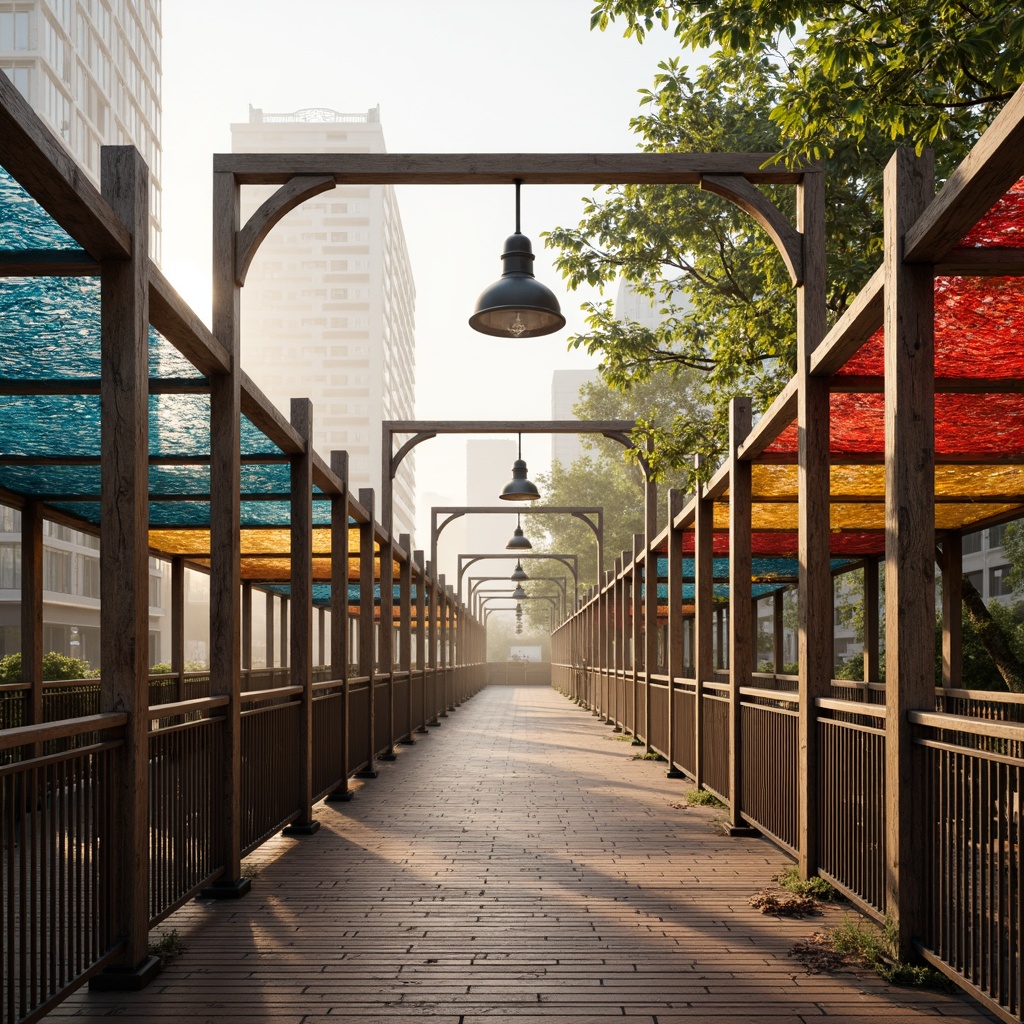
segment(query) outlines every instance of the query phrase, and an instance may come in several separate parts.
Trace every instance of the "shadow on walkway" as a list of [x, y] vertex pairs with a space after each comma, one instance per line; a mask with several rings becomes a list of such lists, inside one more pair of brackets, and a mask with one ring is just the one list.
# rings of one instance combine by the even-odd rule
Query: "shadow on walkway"
[[134, 994], [78, 992], [47, 1019], [115, 1017], [122, 1022], [197, 1021], [221, 1024], [337, 1024], [347, 1021], [459, 1024], [590, 1022], [614, 1019], [647, 1024], [834, 1021], [880, 1024], [935, 1016], [950, 1023], [993, 1019], [959, 996], [890, 987], [865, 971], [810, 975], [789, 954], [793, 943], [841, 919], [842, 909], [800, 921], [764, 917], [747, 900], [789, 864], [766, 840], [725, 838], [715, 830], [713, 809], [680, 807], [686, 784], [665, 779], [664, 764], [632, 759], [633, 749], [592, 716], [545, 687], [490, 687], [477, 695], [359, 789], [352, 803], [317, 806], [321, 832], [303, 839], [276, 838], [245, 863], [254, 891], [240, 902], [193, 902], [162, 924], [156, 935], [176, 929], [187, 948], [146, 991]]

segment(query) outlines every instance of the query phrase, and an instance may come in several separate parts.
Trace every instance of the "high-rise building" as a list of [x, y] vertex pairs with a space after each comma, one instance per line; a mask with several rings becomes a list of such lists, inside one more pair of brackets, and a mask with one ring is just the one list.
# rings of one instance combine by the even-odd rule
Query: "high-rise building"
[[[100, 146], [134, 144], [150, 167], [150, 255], [160, 260], [161, 187], [161, 0], [0, 0], [0, 67], [96, 186], [100, 185]], [[43, 523], [43, 650], [83, 658], [95, 669], [100, 663], [98, 537], [49, 520]], [[20, 651], [21, 517], [17, 510], [0, 505], [0, 656]], [[167, 563], [150, 559], [149, 664], [169, 660], [169, 587], [164, 587]]]
[[148, 164], [150, 176], [150, 255], [159, 262], [161, 210], [161, 0], [0, 0], [0, 67], [96, 185], [100, 184], [100, 146], [134, 144]]
[[[551, 412], [553, 420], [565, 420], [577, 418], [573, 408], [580, 400], [582, 387], [599, 379], [599, 372], [595, 369], [576, 370], [572, 369], [553, 370], [551, 393]], [[551, 439], [551, 462], [559, 461], [567, 469], [573, 462], [585, 453], [578, 434], [552, 434]]]
[[[415, 369], [413, 277], [396, 197], [392, 186], [341, 186], [308, 201], [289, 214], [264, 241], [251, 266], [242, 295], [242, 363], [257, 385], [287, 415], [291, 397], [309, 397], [313, 403], [314, 446], [325, 455], [334, 449], [348, 450], [351, 488], [372, 487], [381, 494], [381, 420], [413, 418]], [[355, 115], [317, 107], [276, 115], [250, 107], [249, 121], [231, 125], [234, 153], [384, 153], [386, 148], [377, 108]], [[406, 456], [393, 486], [395, 536], [414, 529], [414, 458]], [[270, 190], [255, 187], [243, 189], [243, 221], [265, 198]]]

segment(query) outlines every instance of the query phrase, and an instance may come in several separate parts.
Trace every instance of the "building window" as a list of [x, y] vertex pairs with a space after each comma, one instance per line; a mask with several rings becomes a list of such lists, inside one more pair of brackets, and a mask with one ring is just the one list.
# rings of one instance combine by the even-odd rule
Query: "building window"
[[982, 536], [981, 531], [962, 536], [962, 554], [965, 555], [977, 553], [981, 551], [982, 543]]
[[2, 64], [0, 68], [9, 78], [20, 94], [27, 100], [29, 99], [29, 91], [30, 71], [30, 67], [6, 64]]
[[98, 558], [84, 557], [81, 560], [81, 590], [82, 596], [99, 599], [100, 595], [100, 563]]
[[21, 588], [21, 544], [2, 544], [0, 548], [0, 590], [16, 590]]
[[26, 51], [30, 49], [29, 42], [29, 13], [25, 11], [9, 11], [0, 13], [0, 51]]
[[1003, 546], [1006, 524], [995, 527], [989, 528], [988, 533], [988, 545], [990, 549]]
[[161, 576], [149, 576], [149, 604], [151, 608], [161, 608]]
[[965, 573], [965, 577], [975, 588], [981, 595], [983, 591], [983, 571], [981, 570]]
[[1011, 567], [1007, 564], [989, 568], [989, 597], [1004, 596], [1012, 593], [1012, 589], [1007, 585], [1006, 580], [1010, 572]]
[[67, 594], [72, 594], [72, 553], [46, 548], [43, 553], [44, 590], [54, 593]]

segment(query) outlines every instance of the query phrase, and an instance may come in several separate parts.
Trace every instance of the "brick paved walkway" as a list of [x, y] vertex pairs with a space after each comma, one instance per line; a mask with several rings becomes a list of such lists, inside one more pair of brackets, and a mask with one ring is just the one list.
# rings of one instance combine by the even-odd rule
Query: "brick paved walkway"
[[188, 948], [146, 991], [132, 995], [80, 992], [47, 1018], [116, 1016], [122, 1022], [198, 1021], [222, 1024], [340, 1024], [344, 1022], [460, 1024], [577, 1024], [614, 1019], [648, 1024], [830, 1021], [880, 1023], [932, 1017], [961, 1022], [992, 1019], [958, 996], [891, 988], [867, 972], [809, 975], [788, 954], [794, 942], [843, 917], [841, 910], [801, 921], [762, 916], [747, 901], [788, 863], [762, 839], [726, 839], [714, 829], [715, 810], [679, 806], [688, 783], [666, 780], [664, 764], [632, 759], [633, 749], [592, 716], [547, 688], [492, 688], [478, 694], [360, 789], [352, 803], [317, 807], [322, 829], [314, 837], [275, 839], [248, 861], [254, 891], [240, 902], [194, 902], [165, 922], [156, 934], [176, 928]]

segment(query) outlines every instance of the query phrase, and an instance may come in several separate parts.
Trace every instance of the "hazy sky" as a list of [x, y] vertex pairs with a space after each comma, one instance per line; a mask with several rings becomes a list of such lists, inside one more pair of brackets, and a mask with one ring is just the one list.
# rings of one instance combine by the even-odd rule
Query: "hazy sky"
[[[638, 90], [650, 87], [659, 61], [678, 52], [670, 37], [655, 31], [641, 47], [614, 27], [603, 33], [589, 31], [590, 0], [291, 0], [165, 0], [163, 7], [163, 265], [168, 276], [205, 319], [209, 314], [211, 154], [230, 150], [230, 123], [247, 120], [249, 104], [273, 113], [318, 106], [358, 113], [379, 105], [388, 152], [624, 152], [636, 148], [628, 120], [640, 111]], [[501, 244], [514, 227], [514, 194], [511, 187], [409, 186], [397, 190], [417, 288], [417, 419], [549, 419], [551, 370], [592, 366], [589, 356], [567, 351], [566, 338], [583, 325], [579, 305], [587, 295], [567, 293], [538, 237], [546, 228], [576, 224], [587, 189], [577, 186], [525, 187], [522, 198], [523, 231], [534, 240], [537, 276], [556, 291], [569, 322], [565, 332], [543, 338], [507, 342], [474, 333], [466, 322], [478, 293], [499, 276]], [[417, 449], [418, 490], [447, 495], [447, 504], [464, 503], [464, 438], [428, 441]], [[547, 467], [549, 440], [535, 438], [523, 446], [531, 471]], [[417, 544], [427, 543], [421, 526]]]

